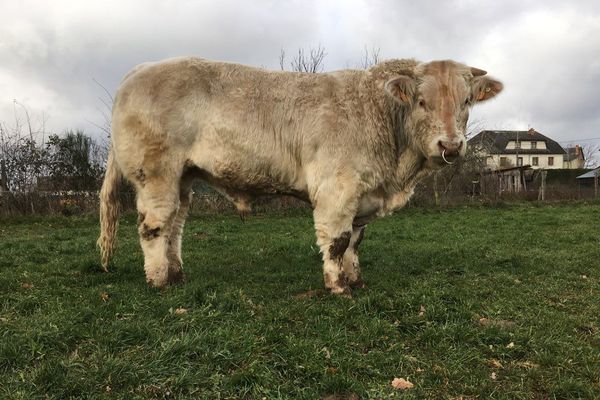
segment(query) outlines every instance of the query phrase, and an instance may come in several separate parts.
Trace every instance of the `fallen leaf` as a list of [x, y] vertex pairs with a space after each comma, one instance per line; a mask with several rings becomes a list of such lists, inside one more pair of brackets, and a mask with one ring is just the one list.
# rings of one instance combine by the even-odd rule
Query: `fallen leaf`
[[418, 373], [422, 373], [424, 370], [420, 368], [417, 368], [416, 371]]
[[174, 312], [174, 314], [179, 315], [184, 314], [188, 312], [188, 310], [184, 308], [177, 308]]
[[495, 372], [492, 372], [491, 374], [491, 378], [492, 380], [496, 380], [497, 378], [497, 376]]
[[395, 389], [403, 390], [410, 389], [414, 387], [414, 384], [409, 381], [402, 378], [394, 378], [391, 384]]
[[588, 276], [586, 275], [581, 275], [581, 278], [584, 279], [588, 279]]
[[495, 368], [499, 369], [503, 368], [502, 364], [498, 360], [494, 359], [489, 359], [491, 360], [487, 360], [487, 364], [492, 367]]
[[514, 348], [515, 346], [514, 342], [510, 342], [506, 347], [507, 348]]
[[328, 374], [333, 375], [337, 374], [338, 370], [338, 368], [334, 367], [328, 367], [326, 371], [327, 373]]
[[426, 310], [423, 304], [422, 306], [421, 304], [420, 309], [418, 313], [418, 316], [422, 316], [424, 315]]
[[102, 301], [107, 302], [109, 299], [109, 294], [105, 292], [102, 292], [100, 295], [100, 296], [102, 300]]
[[30, 289], [34, 287], [34, 285], [30, 283], [24, 282], [22, 284], [21, 282], [21, 287], [25, 289]]
[[522, 368], [529, 369], [534, 369], [539, 367], [539, 365], [529, 361], [525, 361], [523, 362], [517, 362], [516, 365]]

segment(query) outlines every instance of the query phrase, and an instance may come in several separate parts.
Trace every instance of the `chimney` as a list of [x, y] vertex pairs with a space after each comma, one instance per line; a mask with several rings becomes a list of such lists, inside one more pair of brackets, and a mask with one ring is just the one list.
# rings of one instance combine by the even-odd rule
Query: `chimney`
[[576, 145], [575, 148], [575, 152], [576, 156], [579, 156], [581, 153], [581, 149], [579, 145]]
[[528, 131], [528, 134], [532, 136], [536, 133], [535, 129], [534, 128], [530, 128]]

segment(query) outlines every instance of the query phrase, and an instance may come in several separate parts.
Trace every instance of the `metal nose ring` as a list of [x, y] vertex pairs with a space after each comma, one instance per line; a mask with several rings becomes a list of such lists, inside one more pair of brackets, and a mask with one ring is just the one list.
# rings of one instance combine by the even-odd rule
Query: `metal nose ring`
[[445, 154], [446, 149], [443, 150], [441, 155], [444, 161], [445, 162], [449, 165], [452, 165], [456, 163], [454, 162], [450, 162], [446, 159]]

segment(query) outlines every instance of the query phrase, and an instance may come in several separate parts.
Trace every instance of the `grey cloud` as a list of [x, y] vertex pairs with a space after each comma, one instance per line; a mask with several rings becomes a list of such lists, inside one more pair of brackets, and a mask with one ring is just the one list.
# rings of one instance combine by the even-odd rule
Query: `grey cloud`
[[137, 63], [180, 55], [193, 55], [278, 69], [278, 57], [281, 47], [291, 54], [299, 47], [323, 45], [328, 54], [325, 60], [326, 70], [357, 66], [366, 46], [380, 48], [383, 58], [412, 57], [423, 60], [451, 58], [485, 69], [505, 83], [507, 89], [498, 99], [474, 110], [473, 117], [489, 127], [510, 129], [531, 126], [561, 141], [600, 136], [600, 124], [597, 111], [600, 95], [594, 88], [600, 77], [600, 3], [593, 1], [570, 3], [555, 1], [479, 1], [467, 0], [445, 1], [292, 1], [180, 1], [77, 2], [64, 0], [41, 5], [36, 1], [4, 2], [0, 10], [8, 22], [0, 27], [0, 121], [13, 120], [13, 97], [26, 104], [34, 115], [43, 111], [50, 115], [50, 126], [55, 130], [80, 127], [98, 132], [87, 120], [99, 122], [102, 91], [92, 80], [98, 80], [111, 91], [115, 90], [122, 76]]

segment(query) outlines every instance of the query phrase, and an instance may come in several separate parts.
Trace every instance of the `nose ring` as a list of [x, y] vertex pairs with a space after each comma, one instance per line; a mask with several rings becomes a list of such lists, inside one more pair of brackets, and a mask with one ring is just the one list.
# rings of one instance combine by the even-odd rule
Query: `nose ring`
[[446, 159], [445, 154], [446, 149], [444, 149], [441, 154], [442, 158], [444, 161], [445, 162], [449, 165], [452, 165], [456, 163], [454, 162], [450, 162]]

